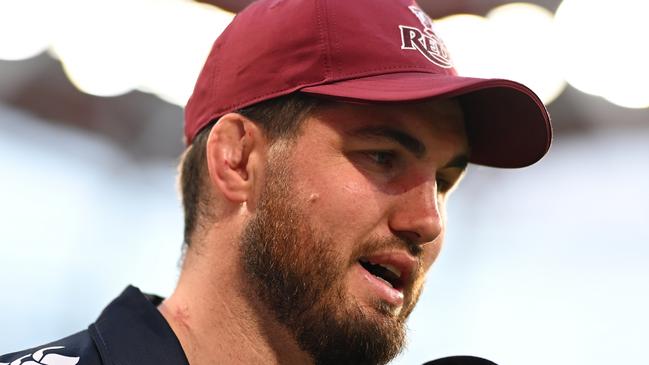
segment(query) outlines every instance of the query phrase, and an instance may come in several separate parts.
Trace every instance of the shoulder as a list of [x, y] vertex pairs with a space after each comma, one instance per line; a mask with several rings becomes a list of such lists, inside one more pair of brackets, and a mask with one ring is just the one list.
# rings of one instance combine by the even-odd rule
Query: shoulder
[[68, 337], [26, 350], [0, 355], [0, 365], [103, 365], [98, 352], [92, 339], [87, 331], [82, 331]]
[[0, 365], [96, 365], [131, 364], [146, 365], [171, 364], [188, 365], [182, 346], [169, 325], [157, 309], [157, 305], [162, 301], [161, 297], [143, 294], [139, 289], [129, 286], [105, 308], [97, 320], [86, 330], [54, 342], [22, 351], [0, 356]]

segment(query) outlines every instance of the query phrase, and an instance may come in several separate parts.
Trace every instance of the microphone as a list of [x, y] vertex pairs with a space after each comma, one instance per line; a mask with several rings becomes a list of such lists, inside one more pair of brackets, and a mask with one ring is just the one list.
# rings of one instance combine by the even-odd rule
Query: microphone
[[482, 358], [471, 356], [451, 356], [449, 357], [442, 358], [424, 363], [423, 365], [498, 365], [491, 361]]

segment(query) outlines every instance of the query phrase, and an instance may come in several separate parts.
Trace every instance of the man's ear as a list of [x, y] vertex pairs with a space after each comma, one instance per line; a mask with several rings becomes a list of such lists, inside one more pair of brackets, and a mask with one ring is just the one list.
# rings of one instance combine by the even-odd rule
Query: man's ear
[[261, 130], [255, 123], [238, 113], [229, 113], [220, 118], [209, 134], [206, 147], [206, 157], [210, 180], [226, 199], [235, 204], [239, 204], [254, 199], [254, 195], [263, 173], [266, 153], [266, 139]]

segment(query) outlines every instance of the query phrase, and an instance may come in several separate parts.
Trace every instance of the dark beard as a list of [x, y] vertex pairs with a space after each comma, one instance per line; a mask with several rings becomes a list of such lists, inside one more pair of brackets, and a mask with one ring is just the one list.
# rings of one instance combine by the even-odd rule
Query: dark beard
[[343, 278], [357, 258], [341, 258], [333, 241], [329, 239], [325, 231], [317, 230], [308, 224], [303, 212], [296, 204], [290, 204], [295, 200], [291, 191], [291, 180], [284, 162], [270, 162], [267, 174], [267, 182], [255, 215], [245, 227], [241, 240], [242, 262], [251, 294], [271, 311], [277, 321], [286, 327], [294, 336], [300, 348], [312, 356], [316, 364], [385, 364], [400, 352], [405, 342], [405, 319], [416, 303], [418, 293], [411, 296], [411, 300], [405, 304], [400, 317], [392, 316], [388, 305], [377, 300], [372, 306], [376, 313], [369, 308], [364, 308], [346, 294]]

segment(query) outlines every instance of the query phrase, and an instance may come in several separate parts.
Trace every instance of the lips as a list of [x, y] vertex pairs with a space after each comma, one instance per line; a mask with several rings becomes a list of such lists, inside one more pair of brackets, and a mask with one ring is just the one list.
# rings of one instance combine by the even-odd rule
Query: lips
[[391, 252], [380, 253], [362, 257], [358, 260], [360, 264], [365, 270], [391, 288], [401, 292], [409, 285], [411, 275], [417, 264], [416, 259], [404, 252], [395, 251]]

